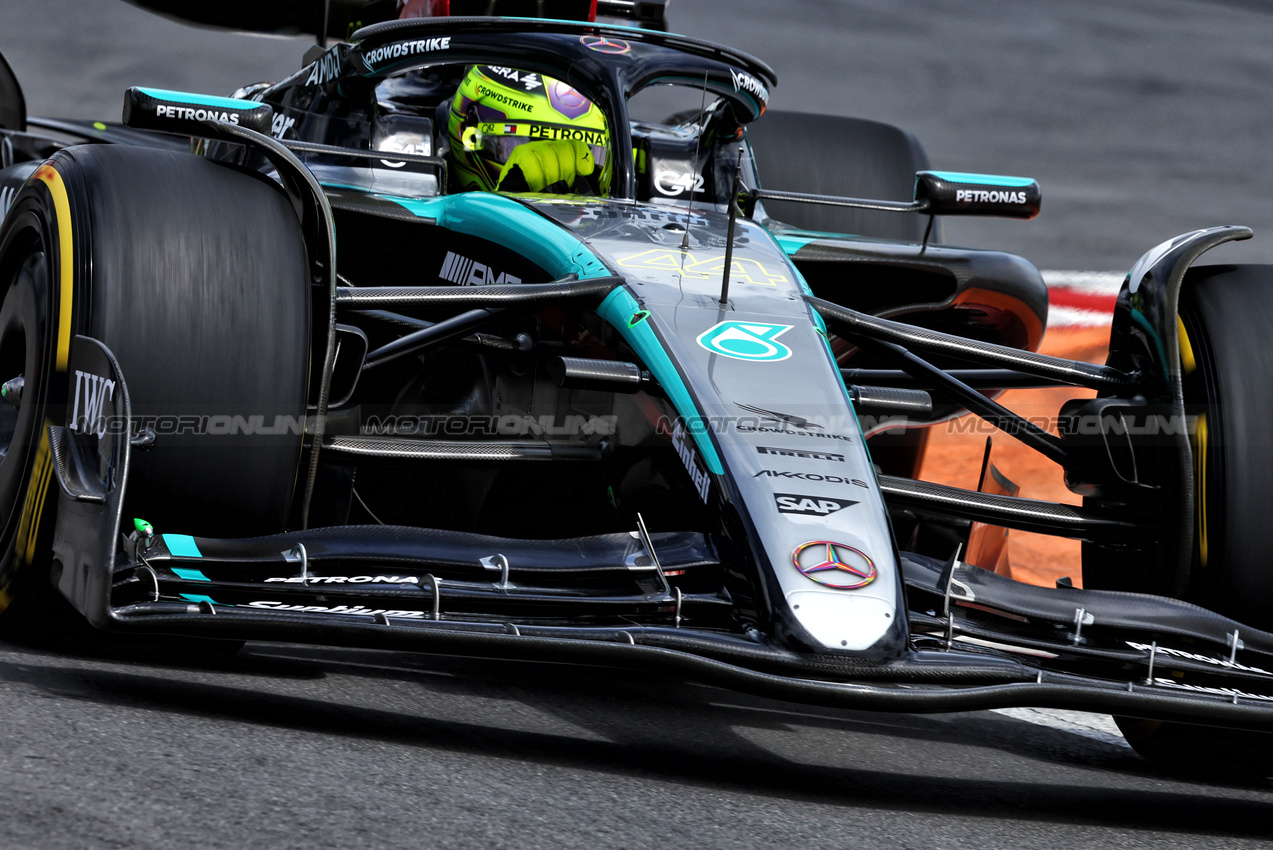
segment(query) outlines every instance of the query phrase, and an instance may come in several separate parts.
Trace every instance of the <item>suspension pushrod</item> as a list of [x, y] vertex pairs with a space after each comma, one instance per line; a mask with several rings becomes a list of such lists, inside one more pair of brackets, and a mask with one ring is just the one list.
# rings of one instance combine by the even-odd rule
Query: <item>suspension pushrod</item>
[[1006, 346], [969, 339], [865, 314], [813, 296], [806, 296], [806, 300], [832, 327], [836, 334], [851, 340], [876, 340], [1018, 371], [1064, 383], [1101, 390], [1126, 388], [1135, 384], [1139, 378], [1108, 366], [1047, 356]]
[[983, 419], [999, 428], [1057, 463], [1064, 465], [1068, 456], [1059, 439], [1017, 414], [897, 344], [877, 340], [871, 344], [897, 360], [902, 369], [916, 378], [932, 382], [936, 391], [943, 392]]
[[[1010, 369], [945, 369], [945, 373], [978, 390], [993, 390], [1060, 387], [1073, 385], [1067, 382], [1037, 376]], [[930, 390], [935, 389], [933, 382], [921, 381], [901, 370], [845, 368], [840, 373], [848, 385], [888, 386], [896, 388]]]

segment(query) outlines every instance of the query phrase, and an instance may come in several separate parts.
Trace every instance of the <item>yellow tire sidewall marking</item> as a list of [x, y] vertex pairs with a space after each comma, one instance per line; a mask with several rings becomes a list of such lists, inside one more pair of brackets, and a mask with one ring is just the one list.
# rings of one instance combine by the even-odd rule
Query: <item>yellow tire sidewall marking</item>
[[[33, 176], [44, 183], [52, 199], [57, 226], [59, 287], [55, 368], [62, 373], [68, 369], [74, 284], [74, 253], [71, 210], [67, 191], [61, 176], [55, 168], [47, 164], [37, 169]], [[53, 423], [44, 418], [39, 426], [39, 442], [36, 456], [29, 479], [14, 545], [14, 555], [19, 567], [31, 564], [35, 560], [40, 528], [52, 475], [52, 457], [47, 428]], [[12, 572], [0, 586], [0, 612], [11, 603]]]
[[1181, 363], [1184, 374], [1190, 374], [1196, 370], [1196, 359], [1185, 327], [1182, 319], [1178, 314], [1177, 318], [1180, 355]]
[[15, 543], [15, 553], [24, 565], [34, 561], [40, 523], [51, 477], [52, 467], [51, 449], [48, 436], [48, 427], [51, 423], [46, 420], [41, 424], [41, 435], [36, 458], [29, 481], [21, 519]]
[[[1200, 413], [1197, 418], [1191, 442], [1194, 458], [1196, 512], [1198, 528], [1199, 565], [1204, 568], [1208, 565], [1208, 537], [1206, 492], [1207, 454], [1209, 433], [1206, 413]], [[1178, 314], [1177, 321], [1181, 366], [1185, 375], [1192, 374], [1197, 368], [1197, 362], [1189, 337], [1182, 319]]]
[[1200, 414], [1197, 420], [1194, 440], [1196, 488], [1198, 506], [1197, 511], [1199, 527], [1198, 533], [1200, 565], [1205, 568], [1208, 562], [1208, 538], [1206, 496], [1206, 470], [1208, 434], [1208, 426], [1205, 414]]
[[55, 168], [46, 164], [36, 170], [34, 177], [44, 182], [52, 198], [56, 215], [59, 246], [59, 298], [56, 370], [65, 372], [68, 368], [74, 283], [74, 258], [72, 232], [72, 221], [69, 200], [64, 182]]

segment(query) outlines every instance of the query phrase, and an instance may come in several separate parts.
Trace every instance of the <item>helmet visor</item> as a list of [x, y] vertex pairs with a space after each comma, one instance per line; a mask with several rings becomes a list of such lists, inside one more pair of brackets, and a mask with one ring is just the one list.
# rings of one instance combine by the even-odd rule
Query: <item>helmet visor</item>
[[479, 125], [478, 150], [491, 164], [501, 167], [508, 161], [514, 149], [523, 144], [534, 141], [567, 139], [581, 141], [590, 147], [596, 168], [601, 171], [607, 165], [608, 153], [604, 133], [569, 126], [523, 122], [502, 124], [483, 123]]

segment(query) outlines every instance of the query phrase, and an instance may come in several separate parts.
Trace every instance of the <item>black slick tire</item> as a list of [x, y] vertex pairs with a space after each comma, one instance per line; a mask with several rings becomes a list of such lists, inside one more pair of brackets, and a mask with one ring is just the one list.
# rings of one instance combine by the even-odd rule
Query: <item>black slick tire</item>
[[1268, 558], [1273, 549], [1273, 524], [1267, 520], [1273, 510], [1273, 439], [1268, 428], [1273, 419], [1273, 350], [1268, 343], [1268, 329], [1273, 326], [1273, 265], [1202, 266], [1191, 270], [1181, 297], [1182, 369], [1186, 403], [1197, 416], [1192, 442], [1195, 456], [1195, 546], [1188, 593], [1190, 600], [1260, 629], [1273, 629], [1273, 567]]
[[[1186, 407], [1196, 419], [1190, 442], [1194, 453], [1195, 542], [1186, 598], [1241, 622], [1266, 630], [1273, 628], [1273, 524], [1267, 520], [1273, 507], [1273, 441], [1267, 425], [1273, 420], [1273, 349], [1267, 343], [1268, 328], [1273, 326], [1273, 265], [1219, 265], [1191, 268], [1181, 295], [1181, 366]], [[1143, 756], [1170, 769], [1199, 775], [1257, 777], [1273, 776], [1273, 734], [1125, 718], [1115, 718], [1127, 741]]]
[[67, 148], [41, 167], [16, 198], [0, 232], [0, 332], [0, 382], [23, 375], [22, 405], [0, 417], [0, 516], [5, 516], [0, 548], [1, 634], [20, 637], [37, 629], [53, 608], [67, 607], [49, 585], [49, 537], [55, 524], [58, 489], [41, 463], [41, 439], [69, 399], [74, 382], [58, 353], [68, 335], [85, 334], [103, 341], [114, 352], [129, 388], [135, 424], [150, 427], [158, 434], [152, 451], [134, 452], [124, 517], [143, 516], [158, 530], [205, 536], [246, 536], [283, 530], [292, 499], [301, 447], [309, 363], [310, 317], [307, 264], [297, 219], [282, 191], [270, 181], [186, 154], [102, 145]]

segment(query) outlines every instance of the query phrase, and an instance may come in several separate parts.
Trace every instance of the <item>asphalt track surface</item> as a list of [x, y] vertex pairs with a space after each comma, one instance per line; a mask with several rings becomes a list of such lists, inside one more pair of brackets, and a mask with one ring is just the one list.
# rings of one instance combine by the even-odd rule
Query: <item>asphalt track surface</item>
[[[1163, 774], [1102, 733], [1100, 720], [1016, 713], [903, 716], [806, 709], [657, 677], [555, 666], [443, 660], [407, 655], [254, 644], [230, 659], [174, 660], [85, 645], [52, 652], [0, 644], [0, 847], [738, 847], [1242, 847], [1263, 845], [1273, 825], [1268, 783], [1214, 784]], [[859, 115], [900, 124], [920, 136], [939, 168], [1034, 175], [1044, 186], [1044, 214], [1034, 222], [957, 222], [947, 228], [950, 241], [1017, 250], [1047, 269], [1123, 270], [1156, 242], [1194, 227], [1228, 222], [1269, 230], [1273, 15], [1257, 2], [874, 2], [679, 1], [672, 9], [674, 29], [735, 45], [770, 60], [781, 74], [774, 106]], [[0, 3], [0, 47], [24, 83], [32, 113], [115, 119], [124, 86], [139, 83], [222, 94], [251, 79], [274, 79], [296, 67], [304, 44], [182, 28], [110, 0], [6, 0]], [[1273, 262], [1273, 242], [1256, 239], [1216, 258]]]

